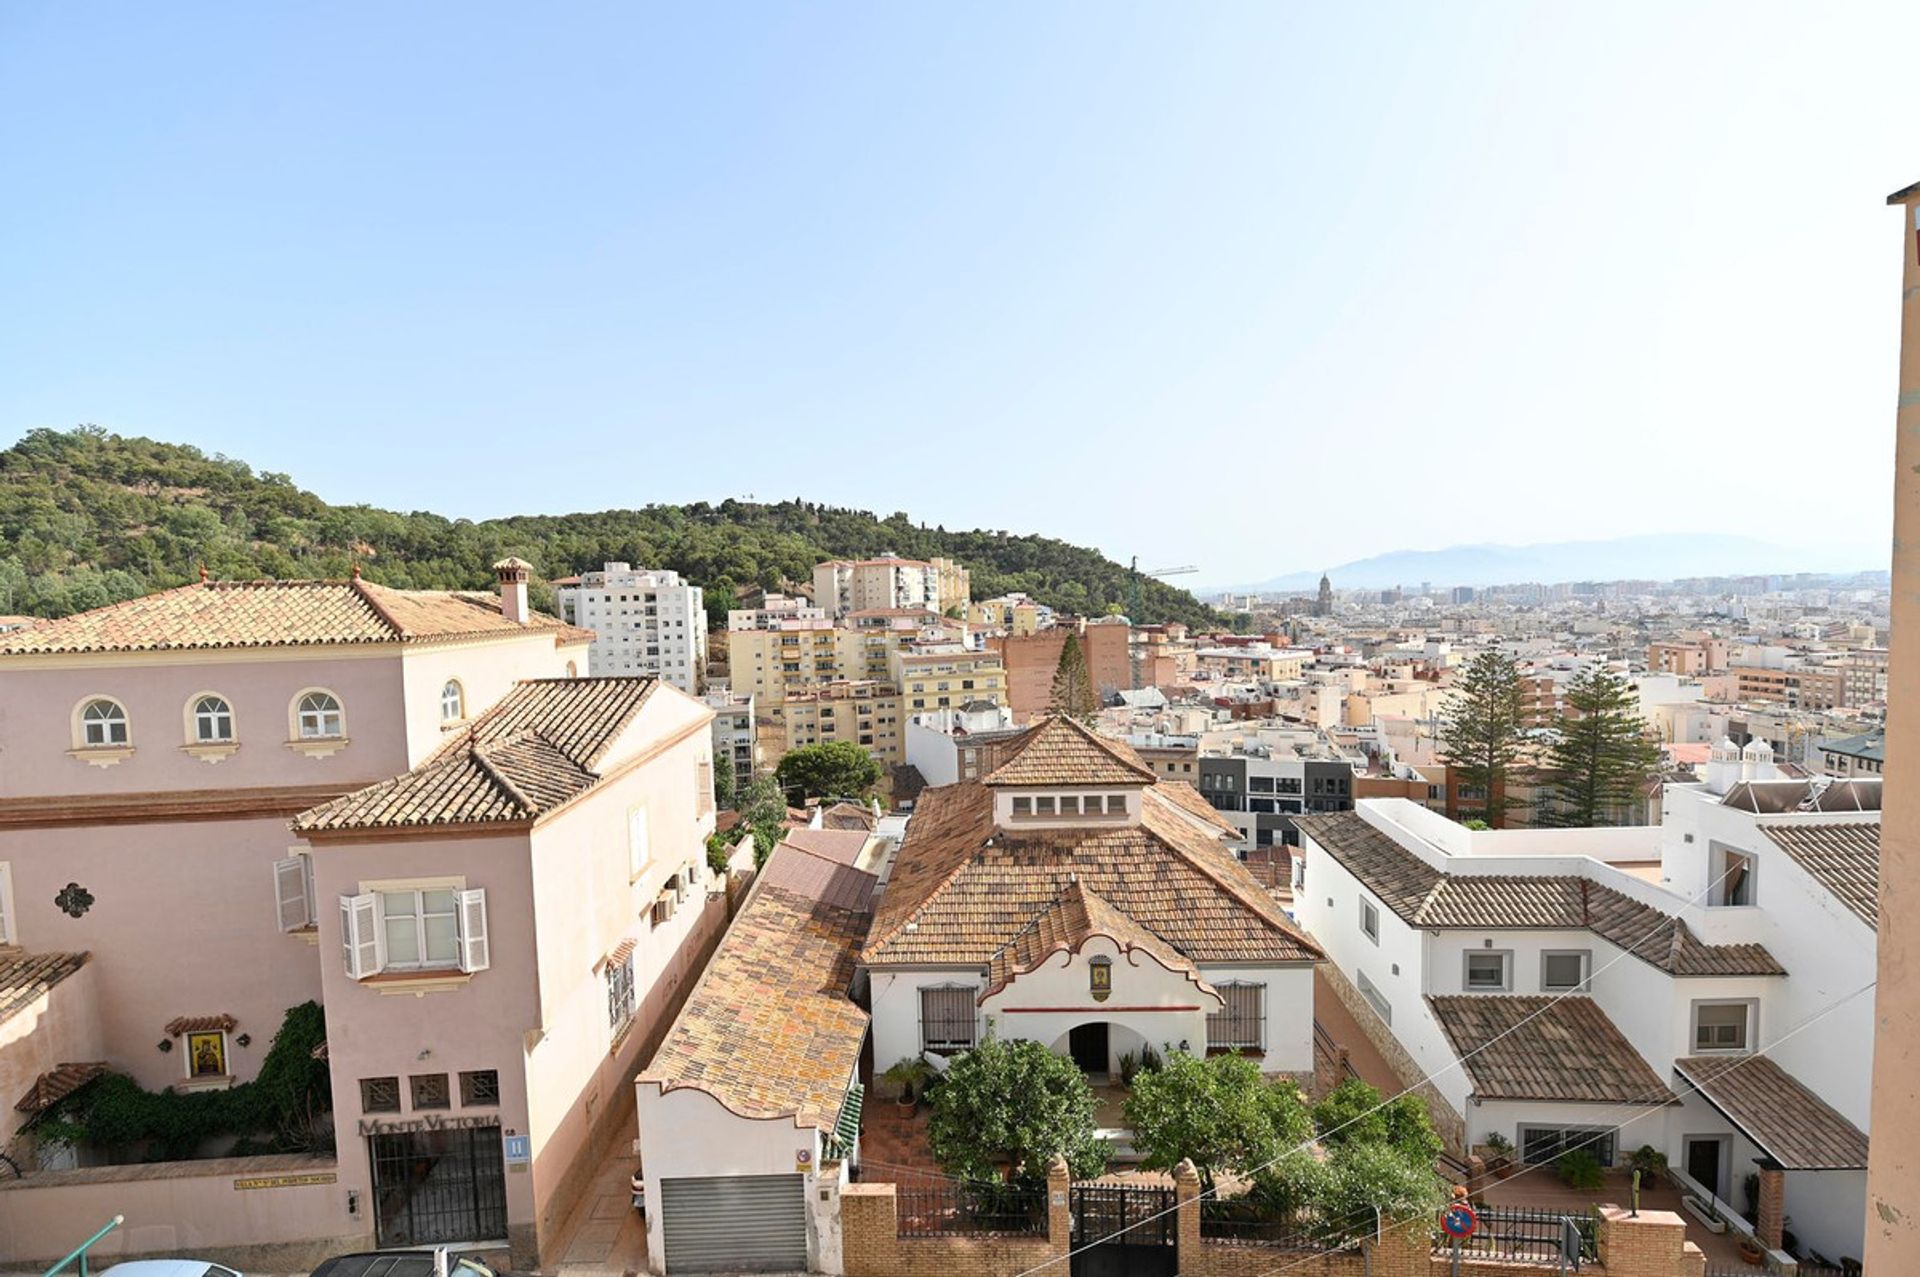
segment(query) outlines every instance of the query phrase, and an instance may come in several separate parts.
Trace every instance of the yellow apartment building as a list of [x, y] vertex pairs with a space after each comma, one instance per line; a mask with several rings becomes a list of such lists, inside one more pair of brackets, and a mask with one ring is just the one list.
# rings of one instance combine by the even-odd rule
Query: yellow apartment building
[[841, 632], [828, 621], [796, 622], [776, 629], [735, 631], [729, 635], [731, 686], [736, 691], [752, 693], [761, 703], [781, 700], [814, 684], [833, 681], [842, 677], [839, 646]]
[[946, 648], [919, 650], [903, 647], [890, 654], [889, 679], [899, 688], [905, 712], [910, 715], [918, 711], [961, 707], [971, 702], [986, 701], [996, 706], [1007, 705], [1007, 673], [997, 652]]
[[772, 768], [791, 749], [811, 744], [846, 741], [858, 744], [886, 767], [904, 762], [904, 714], [900, 691], [894, 684], [872, 680], [837, 680], [790, 693], [785, 699], [763, 703], [759, 715], [759, 746], [763, 765]]

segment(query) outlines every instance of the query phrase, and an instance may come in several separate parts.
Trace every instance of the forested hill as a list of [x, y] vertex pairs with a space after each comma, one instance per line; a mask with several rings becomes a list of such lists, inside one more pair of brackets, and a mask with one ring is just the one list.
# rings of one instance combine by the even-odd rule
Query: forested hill
[[[0, 612], [58, 616], [193, 580], [201, 565], [221, 579], [345, 577], [357, 561], [367, 579], [404, 588], [489, 588], [492, 562], [513, 553], [537, 565], [536, 601], [551, 604], [545, 580], [616, 561], [674, 569], [708, 592], [710, 613], [721, 617], [736, 587], [810, 584], [812, 565], [822, 559], [894, 552], [911, 557], [950, 557], [968, 566], [975, 599], [1021, 590], [1058, 609], [1095, 616], [1127, 608], [1128, 571], [1099, 553], [1050, 538], [924, 527], [900, 512], [887, 517], [798, 501], [761, 504], [734, 501], [476, 522], [424, 512], [405, 514], [363, 506], [334, 506], [297, 487], [289, 475], [254, 471], [243, 462], [185, 447], [83, 427], [72, 431], [37, 430], [0, 454]], [[1146, 619], [1219, 627], [1225, 620], [1184, 591], [1150, 579], [1142, 585]]]

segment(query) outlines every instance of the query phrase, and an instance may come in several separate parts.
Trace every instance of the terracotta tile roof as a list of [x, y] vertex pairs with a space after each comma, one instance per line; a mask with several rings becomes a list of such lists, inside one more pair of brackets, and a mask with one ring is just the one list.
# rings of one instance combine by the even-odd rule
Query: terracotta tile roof
[[163, 1030], [170, 1036], [177, 1037], [187, 1033], [219, 1031], [229, 1032], [236, 1027], [237, 1021], [231, 1014], [220, 1014], [189, 1017], [178, 1017], [169, 1022]]
[[855, 865], [871, 836], [865, 830], [796, 828], [785, 831], [781, 841], [818, 857], [846, 865]]
[[637, 1081], [659, 1083], [663, 1092], [685, 1085], [706, 1091], [736, 1114], [755, 1118], [792, 1117], [800, 1124], [832, 1130], [857, 1065], [870, 1018], [848, 996], [875, 880], [873, 876], [784, 845], [774, 848], [753, 890], [655, 1055]]
[[107, 1065], [103, 1062], [61, 1063], [53, 1069], [39, 1075], [14, 1106], [15, 1111], [28, 1114], [37, 1114], [48, 1109], [107, 1071]]
[[30, 1006], [45, 993], [79, 970], [89, 959], [87, 952], [30, 954], [16, 952], [11, 957], [0, 957], [0, 1024]]
[[1859, 1169], [1867, 1167], [1869, 1137], [1768, 1057], [1757, 1055], [1685, 1057], [1674, 1062], [1682, 1082], [1697, 1091], [1769, 1156], [1789, 1171]]
[[356, 578], [348, 581], [205, 581], [98, 608], [0, 636], [0, 657], [44, 653], [167, 651], [349, 644], [428, 643], [536, 630], [565, 643], [586, 643], [593, 635], [544, 614], [533, 614], [524, 626], [503, 616], [497, 595], [484, 592], [414, 591], [393, 589]]
[[822, 827], [829, 830], [871, 830], [875, 827], [876, 819], [872, 810], [859, 804], [843, 801], [829, 806], [822, 814]]
[[1189, 960], [1093, 892], [1086, 889], [1077, 879], [1071, 880], [1052, 904], [1035, 914], [1029, 924], [993, 955], [988, 964], [989, 981], [977, 999], [981, 1004], [1013, 982], [1014, 978], [1037, 969], [1056, 953], [1077, 953], [1088, 939], [1099, 934], [1120, 943], [1123, 951], [1141, 950], [1167, 969], [1187, 974], [1199, 989], [1212, 993], [1212, 987], [1202, 980]]
[[1154, 787], [1154, 791], [1174, 805], [1221, 834], [1237, 839], [1241, 837], [1241, 831], [1221, 815], [1190, 783], [1162, 778]]
[[1426, 863], [1355, 812], [1296, 817], [1296, 826], [1352, 874], [1404, 922], [1419, 928], [1494, 929], [1584, 929], [1599, 935], [1659, 969], [1676, 976], [1785, 975], [1785, 970], [1761, 944], [1711, 945], [1700, 940], [1683, 921], [1619, 891], [1578, 876], [1445, 874]]
[[1133, 785], [1153, 782], [1157, 775], [1125, 742], [1104, 737], [1068, 716], [1056, 715], [1044, 719], [1004, 750], [1005, 761], [983, 778], [987, 785]]
[[1880, 822], [1842, 823], [1799, 825], [1762, 824], [1762, 831], [1817, 882], [1870, 927], [1877, 930], [1879, 909]]
[[1591, 998], [1506, 995], [1447, 995], [1426, 999], [1473, 1084], [1473, 1098], [1647, 1105], [1679, 1101]]
[[1212, 834], [1201, 831], [1157, 786], [1144, 787], [1141, 824], [1006, 831], [994, 826], [992, 791], [977, 782], [933, 788], [922, 796], [894, 862], [862, 959], [876, 965], [922, 962], [984, 964], [1053, 905], [1074, 880], [1190, 961], [1314, 961], [1322, 954], [1282, 913], [1240, 862]]
[[656, 678], [531, 679], [517, 684], [507, 696], [413, 770], [302, 812], [292, 823], [298, 833], [534, 820], [599, 784], [600, 759], [658, 686]]

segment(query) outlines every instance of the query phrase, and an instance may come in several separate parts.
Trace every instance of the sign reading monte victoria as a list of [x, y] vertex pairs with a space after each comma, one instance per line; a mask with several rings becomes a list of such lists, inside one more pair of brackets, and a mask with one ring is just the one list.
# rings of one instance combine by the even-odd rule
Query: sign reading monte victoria
[[497, 1127], [499, 1122], [497, 1117], [427, 1115], [410, 1119], [359, 1119], [358, 1134], [364, 1136], [411, 1133], [429, 1131]]

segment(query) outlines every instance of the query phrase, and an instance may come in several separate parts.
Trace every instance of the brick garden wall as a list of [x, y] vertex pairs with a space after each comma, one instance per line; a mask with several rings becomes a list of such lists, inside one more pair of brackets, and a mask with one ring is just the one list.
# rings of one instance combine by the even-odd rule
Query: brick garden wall
[[[1016, 1277], [1049, 1260], [1064, 1260], [1069, 1250], [1068, 1180], [1063, 1163], [1049, 1177], [1049, 1234], [1045, 1238], [996, 1236], [898, 1237], [896, 1186], [890, 1183], [855, 1183], [840, 1193], [846, 1277]], [[1449, 1277], [1451, 1259], [1433, 1254], [1428, 1228], [1418, 1226], [1390, 1227], [1382, 1237], [1349, 1251], [1314, 1253], [1272, 1246], [1202, 1239], [1198, 1175], [1185, 1162], [1175, 1172], [1178, 1219], [1178, 1271], [1182, 1277], [1266, 1277], [1281, 1269], [1290, 1277]], [[1586, 1269], [1610, 1277], [1705, 1277], [1705, 1256], [1686, 1239], [1684, 1223], [1672, 1212], [1644, 1211], [1637, 1218], [1611, 1206], [1603, 1209], [1599, 1230], [1600, 1264]], [[1557, 1271], [1555, 1264], [1477, 1259], [1463, 1261], [1461, 1271], [1474, 1277], [1544, 1277]], [[1066, 1262], [1050, 1269], [1065, 1277]]]

